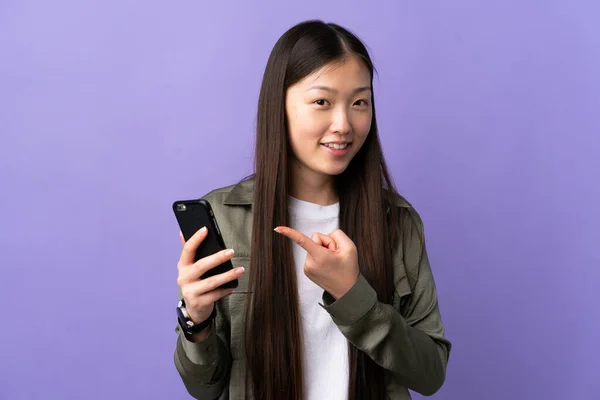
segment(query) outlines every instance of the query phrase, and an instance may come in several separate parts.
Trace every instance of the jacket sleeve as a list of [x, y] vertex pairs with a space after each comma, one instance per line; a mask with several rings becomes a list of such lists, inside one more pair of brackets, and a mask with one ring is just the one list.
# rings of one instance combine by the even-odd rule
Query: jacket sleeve
[[205, 400], [219, 399], [228, 382], [231, 368], [231, 354], [223, 339], [218, 334], [214, 322], [210, 328], [209, 336], [204, 341], [197, 343], [189, 341], [179, 326], [175, 327], [178, 337], [174, 357], [174, 363], [187, 391], [193, 398]]
[[351, 343], [370, 357], [378, 364], [390, 372], [398, 384], [426, 396], [436, 393], [444, 382], [451, 344], [444, 336], [444, 328], [439, 310], [435, 284], [425, 248], [418, 235], [419, 223], [414, 225], [403, 234], [403, 261], [408, 273], [416, 277], [416, 283], [407, 304], [402, 307], [402, 313], [391, 305], [379, 302], [375, 291], [362, 274], [350, 291], [336, 301], [327, 292], [323, 294], [324, 309], [329, 313], [340, 330]]

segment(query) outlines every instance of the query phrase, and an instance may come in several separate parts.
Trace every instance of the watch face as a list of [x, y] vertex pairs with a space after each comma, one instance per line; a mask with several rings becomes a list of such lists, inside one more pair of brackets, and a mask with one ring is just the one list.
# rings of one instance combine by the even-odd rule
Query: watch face
[[179, 305], [176, 309], [177, 311], [178, 320], [181, 326], [185, 329], [190, 321], [184, 314], [182, 311], [182, 309]]

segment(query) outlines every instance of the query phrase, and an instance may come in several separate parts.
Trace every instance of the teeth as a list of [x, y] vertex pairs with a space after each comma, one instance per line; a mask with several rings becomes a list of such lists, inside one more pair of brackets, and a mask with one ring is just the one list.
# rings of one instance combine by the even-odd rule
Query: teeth
[[349, 143], [339, 144], [327, 143], [329, 144], [323, 144], [327, 147], [337, 149], [343, 149], [347, 147]]

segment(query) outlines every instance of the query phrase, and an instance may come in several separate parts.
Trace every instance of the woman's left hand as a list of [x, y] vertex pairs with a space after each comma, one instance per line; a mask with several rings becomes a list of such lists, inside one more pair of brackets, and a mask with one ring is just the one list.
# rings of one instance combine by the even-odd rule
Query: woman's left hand
[[311, 238], [289, 227], [279, 226], [274, 231], [293, 240], [300, 246], [307, 251], [307, 255], [304, 267], [304, 272], [306, 276], [337, 300], [350, 290], [358, 280], [359, 273], [357, 249], [352, 240], [342, 231], [338, 229], [329, 235], [314, 233]]

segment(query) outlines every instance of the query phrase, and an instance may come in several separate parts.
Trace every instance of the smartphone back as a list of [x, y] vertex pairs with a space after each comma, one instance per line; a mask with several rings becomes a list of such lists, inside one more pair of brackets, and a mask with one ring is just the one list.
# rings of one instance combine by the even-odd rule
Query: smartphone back
[[[173, 208], [178, 224], [186, 242], [200, 229], [205, 226], [209, 231], [206, 237], [197, 249], [194, 259], [196, 261], [216, 253], [227, 248], [226, 247], [210, 204], [206, 200], [200, 199], [195, 200], [184, 200], [173, 202]], [[228, 261], [209, 270], [200, 278], [203, 279], [226, 272], [234, 268], [229, 259]], [[223, 288], [234, 288], [238, 286], [238, 281], [234, 280], [220, 287]]]

